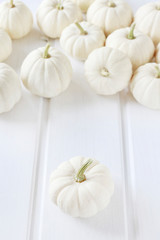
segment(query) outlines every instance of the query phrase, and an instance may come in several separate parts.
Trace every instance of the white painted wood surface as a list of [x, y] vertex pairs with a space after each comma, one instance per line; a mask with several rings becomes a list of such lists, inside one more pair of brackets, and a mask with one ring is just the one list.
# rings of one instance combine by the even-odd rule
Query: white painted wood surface
[[[74, 71], [72, 84], [66, 92], [52, 100], [46, 100], [33, 96], [24, 89], [22, 99], [13, 110], [0, 116], [0, 239], [7, 240], [11, 239], [18, 240], [63, 240], [83, 239], [104, 240], [160, 240], [160, 234], [160, 143], [160, 112], [150, 110], [138, 104], [127, 91], [111, 97], [97, 96], [90, 88], [85, 80], [83, 70], [83, 63], [77, 61], [70, 58]], [[81, 155], [93, 157], [107, 165], [110, 169], [115, 183], [115, 193], [108, 208], [91, 219], [75, 219], [62, 213], [57, 207], [52, 204], [48, 196], [48, 185], [51, 172], [62, 162], [76, 155]], [[25, 38], [13, 41], [13, 53], [6, 62], [12, 66], [19, 73], [21, 64], [26, 55], [33, 49], [45, 44], [35, 23], [33, 31]], [[34, 14], [40, 2], [39, 0], [25, 0], [26, 4], [31, 8]], [[140, 1], [128, 0], [135, 12], [140, 5], [150, 1], [144, 0]], [[51, 41], [54, 46], [60, 48], [58, 41]]]

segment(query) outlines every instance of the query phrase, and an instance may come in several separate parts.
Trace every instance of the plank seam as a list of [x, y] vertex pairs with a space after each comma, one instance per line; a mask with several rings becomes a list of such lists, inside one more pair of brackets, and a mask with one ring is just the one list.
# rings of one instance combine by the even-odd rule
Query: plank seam
[[126, 103], [127, 99], [125, 97], [126, 93], [124, 92], [119, 94], [119, 102], [120, 124], [120, 136], [122, 160], [121, 161], [122, 165], [123, 183], [123, 189], [124, 207], [125, 229], [125, 240], [127, 240], [136, 239], [137, 231], [136, 220], [137, 220], [136, 216], [136, 212], [135, 208], [134, 201], [136, 198], [136, 193], [135, 172], [132, 141], [127, 112], [126, 107]]
[[42, 141], [45, 141], [45, 137], [44, 134], [46, 134], [46, 130], [48, 126], [48, 118], [49, 114], [48, 109], [49, 103], [48, 99], [41, 98], [40, 100], [40, 104], [38, 118], [37, 130], [36, 139], [35, 151], [34, 158], [32, 175], [31, 184], [30, 198], [29, 205], [28, 220], [27, 227], [27, 231], [26, 240], [32, 240], [34, 235], [35, 220], [36, 202], [37, 199], [36, 198], [38, 186], [39, 173], [40, 165], [42, 164], [41, 161], [41, 157], [43, 153], [44, 150], [45, 152], [45, 144], [42, 149]]

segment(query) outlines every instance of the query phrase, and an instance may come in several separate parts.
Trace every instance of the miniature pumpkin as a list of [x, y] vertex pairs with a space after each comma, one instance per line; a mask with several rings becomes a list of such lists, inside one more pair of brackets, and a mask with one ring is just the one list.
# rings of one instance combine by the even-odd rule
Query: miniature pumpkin
[[85, 218], [90, 217], [102, 210], [107, 206], [114, 191], [114, 184], [108, 169], [97, 161], [93, 159], [92, 160], [85, 157], [74, 157], [68, 161], [63, 163], [52, 173], [50, 181], [49, 192], [51, 200], [66, 213], [74, 217], [81, 217]]
[[134, 97], [138, 102], [147, 107], [154, 109], [160, 109], [160, 64], [152, 63], [148, 63], [138, 68], [135, 72], [131, 81], [130, 88], [131, 91]]
[[70, 55], [80, 60], [85, 60], [91, 52], [95, 49], [103, 46], [105, 41], [105, 36], [102, 30], [98, 27], [90, 23], [84, 21], [79, 23], [77, 22], [72, 24], [65, 28], [61, 35], [60, 42], [63, 49]]
[[7, 59], [10, 54], [11, 54], [12, 50], [12, 42], [10, 37], [7, 32], [2, 29], [0, 29], [0, 62], [1, 62]]
[[0, 63], [0, 113], [6, 112], [11, 110], [18, 101], [20, 100], [21, 96], [21, 89], [20, 82], [18, 76], [14, 70], [8, 65], [4, 63]]
[[44, 0], [40, 5], [37, 11], [37, 21], [38, 25], [43, 33], [47, 36], [51, 38], [59, 38], [64, 28], [68, 26], [70, 24], [76, 21], [80, 21], [83, 19], [81, 11], [77, 5], [69, 0]]
[[29, 33], [31, 31], [33, 23], [33, 19], [32, 14], [28, 7], [22, 2], [17, 0], [18, 1], [13, 2], [13, 0], [9, 1], [11, 2], [6, 1], [1, 3], [0, 6], [0, 28], [6, 30], [12, 39], [18, 39], [23, 37]]
[[97, 94], [106, 95], [111, 95], [116, 93], [127, 87], [132, 75], [132, 65], [130, 60], [127, 55], [120, 51], [120, 50], [107, 47], [103, 47], [98, 49], [97, 49], [92, 52], [87, 59], [85, 63], [85, 75], [88, 82], [93, 89], [94, 89]]
[[106, 36], [113, 32], [114, 30], [125, 27], [129, 26], [131, 24], [133, 17], [132, 11], [130, 7], [127, 3], [122, 0], [97, 0], [93, 2], [93, 3], [89, 8], [87, 14], [87, 21], [88, 21], [102, 28], [105, 33]]
[[135, 15], [135, 18], [136, 28], [140, 31], [144, 33], [149, 35], [152, 39], [155, 45], [156, 44], [160, 41], [160, 33], [159, 29], [160, 23], [160, 2], [158, 1], [156, 2], [151, 2], [144, 5], [140, 7], [137, 11]]
[[25, 59], [22, 65], [21, 70], [21, 78], [25, 87], [34, 94], [40, 96], [47, 98], [55, 97], [56, 96], [67, 89], [71, 81], [72, 72], [72, 68], [70, 63], [68, 59], [63, 53], [47, 44], [46, 49], [45, 47], [39, 48], [31, 52]]
[[131, 28], [125, 28], [119, 29], [115, 31], [110, 35], [108, 37], [106, 41], [106, 46], [109, 47], [116, 48], [122, 51], [126, 54], [127, 54], [131, 61], [134, 70], [138, 67], [150, 61], [152, 58], [154, 54], [155, 48], [153, 43], [150, 37], [149, 36], [138, 31], [135, 29], [134, 31], [135, 25], [134, 23]]

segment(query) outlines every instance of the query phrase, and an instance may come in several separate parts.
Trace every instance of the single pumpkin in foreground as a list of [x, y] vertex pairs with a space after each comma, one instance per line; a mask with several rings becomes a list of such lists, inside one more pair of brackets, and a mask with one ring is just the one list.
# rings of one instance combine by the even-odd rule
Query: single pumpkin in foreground
[[68, 161], [63, 163], [52, 173], [50, 181], [49, 192], [50, 197], [52, 201], [66, 213], [74, 217], [80, 217], [85, 218], [90, 217], [102, 210], [107, 206], [114, 191], [114, 184], [108, 168], [101, 164], [96, 160], [78, 156], [73, 158]]

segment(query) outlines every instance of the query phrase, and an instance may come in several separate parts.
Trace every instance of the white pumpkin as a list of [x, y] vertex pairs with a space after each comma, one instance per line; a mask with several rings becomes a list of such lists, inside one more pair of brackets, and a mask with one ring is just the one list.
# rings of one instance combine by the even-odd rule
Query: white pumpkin
[[155, 59], [157, 63], [160, 63], [160, 43], [159, 43], [156, 48], [156, 52]]
[[70, 63], [68, 59], [63, 53], [47, 44], [46, 49], [45, 47], [39, 48], [31, 52], [25, 59], [22, 65], [21, 70], [21, 78], [25, 87], [33, 94], [47, 98], [51, 98], [56, 96], [67, 89], [71, 81], [72, 73], [72, 68]]
[[97, 94], [106, 95], [112, 95], [122, 90], [127, 87], [132, 75], [132, 65], [130, 60], [127, 55], [120, 51], [121, 50], [106, 47], [102, 47], [93, 51], [89, 56], [85, 63], [85, 75], [88, 82], [93, 89], [94, 89]]
[[50, 181], [49, 192], [51, 200], [66, 213], [74, 217], [80, 217], [85, 218], [90, 217], [102, 210], [107, 206], [114, 191], [114, 184], [108, 169], [106, 167], [95, 160], [91, 160], [85, 157], [74, 157], [68, 161], [63, 163], [52, 173]]
[[80, 23], [77, 22], [72, 24], [65, 28], [61, 35], [60, 42], [63, 49], [70, 55], [80, 60], [85, 60], [92, 51], [97, 48], [104, 46], [105, 40], [105, 36], [102, 30], [98, 27], [90, 23], [84, 21]]
[[135, 29], [134, 31], [135, 25], [134, 23], [131, 28], [125, 28], [119, 29], [110, 34], [106, 40], [106, 46], [109, 47], [116, 48], [127, 54], [130, 59], [133, 66], [133, 70], [134, 70], [138, 67], [150, 61], [152, 58], [154, 54], [155, 48], [153, 43], [150, 37], [149, 36], [138, 31]]
[[82, 12], [86, 13], [88, 8], [95, 0], [71, 0], [74, 2], [79, 6], [82, 11]]
[[148, 63], [138, 68], [134, 74], [130, 85], [130, 89], [134, 97], [138, 102], [147, 107], [154, 109], [160, 109], [160, 64], [152, 63]]
[[108, 0], [97, 0], [93, 2], [93, 3], [89, 8], [87, 14], [87, 21], [88, 21], [102, 28], [106, 35], [106, 36], [113, 32], [114, 30], [125, 27], [129, 26], [131, 24], [133, 17], [132, 11], [130, 7], [127, 3], [122, 0], [112, 0], [114, 1]]
[[0, 6], [0, 28], [6, 30], [12, 39], [18, 39], [23, 37], [29, 33], [31, 31], [33, 23], [33, 19], [32, 14], [28, 7], [22, 2], [17, 0], [18, 1], [13, 2], [13, 0], [9, 1], [11, 2], [6, 1], [1, 3]]
[[12, 42], [10, 37], [7, 32], [2, 29], [0, 29], [0, 62], [1, 62], [7, 59], [11, 53], [12, 51]]
[[152, 39], [155, 45], [156, 44], [160, 41], [160, 33], [159, 29], [160, 23], [160, 1], [156, 1], [158, 2], [151, 2], [144, 5], [140, 7], [137, 11], [135, 15], [135, 18], [136, 28], [142, 32], [149, 35]]
[[37, 11], [37, 21], [38, 25], [43, 33], [47, 36], [51, 38], [59, 38], [64, 28], [68, 26], [70, 24], [76, 21], [80, 21], [83, 19], [81, 11], [77, 5], [69, 0], [44, 0], [40, 5]]
[[21, 87], [20, 82], [18, 76], [14, 70], [11, 67], [4, 63], [0, 63], [0, 113], [6, 112], [11, 110], [18, 101], [20, 100], [21, 96]]

